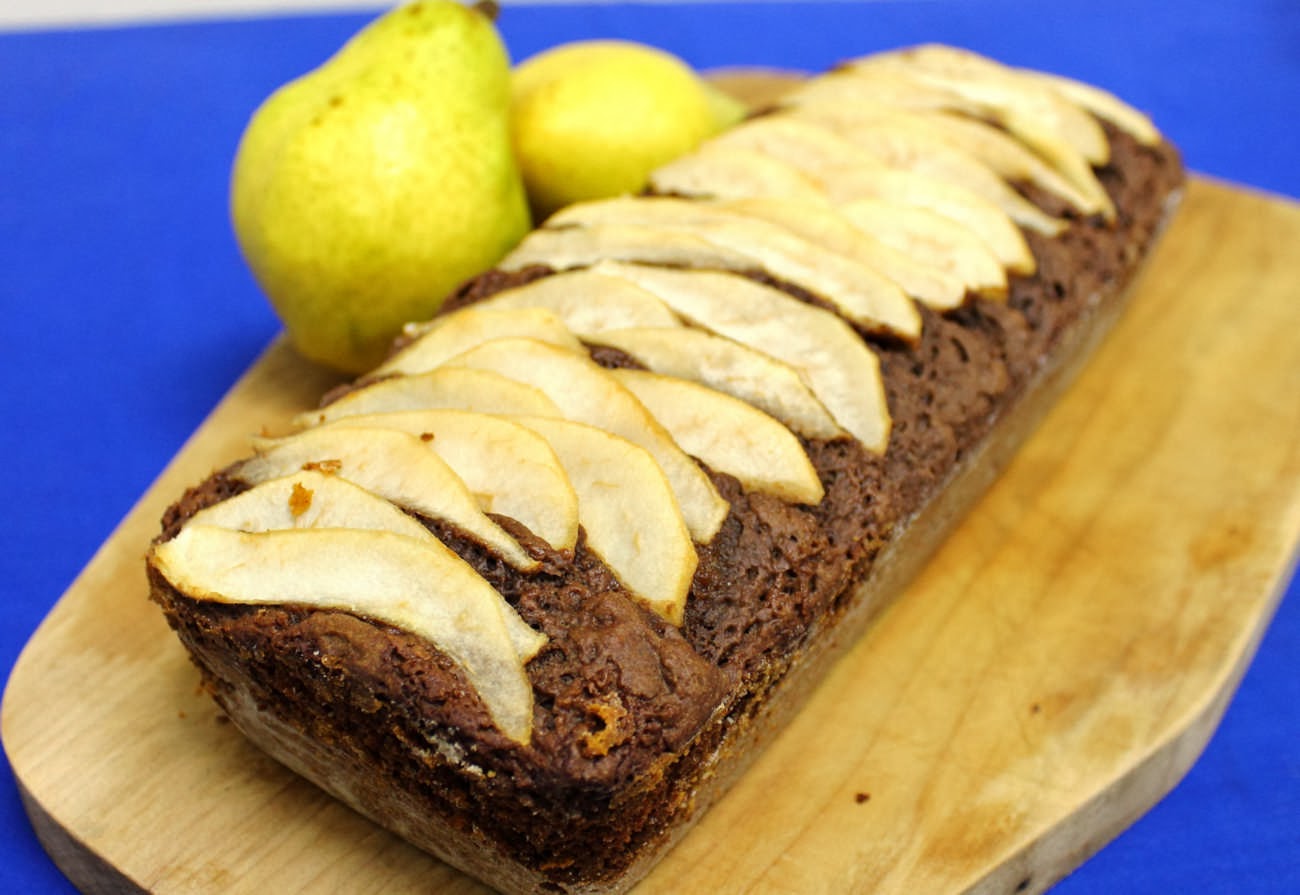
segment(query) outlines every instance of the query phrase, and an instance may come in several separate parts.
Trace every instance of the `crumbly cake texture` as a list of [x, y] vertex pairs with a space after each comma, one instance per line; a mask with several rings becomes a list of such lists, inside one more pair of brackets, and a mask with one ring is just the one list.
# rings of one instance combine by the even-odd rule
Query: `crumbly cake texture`
[[[827, 492], [814, 507], [743, 489], [730, 475], [709, 473], [731, 510], [714, 540], [698, 547], [699, 561], [680, 628], [628, 598], [617, 579], [581, 541], [571, 557], [552, 550], [508, 517], [496, 519], [542, 563], [524, 575], [447, 524], [422, 520], [447, 545], [472, 565], [547, 642], [525, 668], [534, 693], [534, 726], [527, 746], [503, 736], [459, 665], [428, 640], [355, 615], [302, 605], [246, 606], [194, 599], [179, 592], [151, 565], [151, 593], [192, 656], [213, 696], [246, 735], [280, 760], [391, 830], [505, 892], [611, 892], [630, 887], [747, 765], [757, 737], [796, 711], [802, 694], [897, 591], [999, 469], [1112, 318], [1173, 206], [1183, 175], [1177, 152], [1166, 142], [1147, 144], [1104, 122], [1112, 154], [1095, 172], [1118, 211], [1114, 221], [1079, 214], [1056, 196], [1025, 182], [1016, 187], [1045, 212], [1071, 221], [1058, 237], [1026, 231], [1038, 270], [1010, 277], [1006, 302], [973, 298], [953, 311], [922, 310], [922, 333], [915, 345], [886, 336], [865, 336], [880, 360], [892, 424], [887, 451], [875, 455], [853, 439], [801, 440]], [[170, 540], [194, 513], [249, 488], [232, 467], [187, 491], [167, 512], [158, 542]], [[543, 265], [478, 276], [448, 301], [445, 311], [476, 304], [510, 287], [554, 273]], [[613, 349], [597, 348], [592, 357], [605, 366], [637, 366], [636, 361]], [[752, 274], [799, 296], [800, 290], [755, 270]]]

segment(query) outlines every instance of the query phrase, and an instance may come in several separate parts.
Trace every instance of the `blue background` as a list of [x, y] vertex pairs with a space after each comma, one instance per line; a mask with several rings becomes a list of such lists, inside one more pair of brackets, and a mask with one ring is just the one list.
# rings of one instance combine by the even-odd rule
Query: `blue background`
[[[41, 619], [122, 516], [279, 328], [236, 253], [226, 216], [227, 176], [235, 144], [250, 111], [276, 86], [317, 64], [364, 22], [365, 16], [335, 16], [0, 35], [0, 357], [8, 369], [0, 395], [0, 532], [0, 670], [6, 675]], [[1300, 196], [1300, 2], [1185, 2], [916, 0], [912, 2], [711, 4], [506, 7], [499, 22], [515, 59], [561, 41], [594, 36], [623, 36], [672, 49], [697, 66], [760, 64], [816, 70], [874, 49], [924, 41], [960, 43], [1009, 62], [1062, 72], [1110, 88], [1151, 113], [1198, 172], [1292, 197]], [[1300, 892], [1300, 685], [1293, 658], [1300, 647], [1300, 597], [1294, 584], [1221, 726], [1199, 763], [1168, 798], [1056, 889], [1061, 893]], [[6, 762], [0, 767], [0, 892], [71, 891], [32, 835]]]

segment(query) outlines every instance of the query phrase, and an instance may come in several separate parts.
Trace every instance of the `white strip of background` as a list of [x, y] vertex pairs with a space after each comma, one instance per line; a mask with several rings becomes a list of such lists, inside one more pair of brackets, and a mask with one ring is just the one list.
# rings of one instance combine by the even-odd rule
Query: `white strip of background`
[[392, 6], [393, 2], [358, 0], [0, 0], [0, 29], [20, 30], [51, 27], [104, 26], [124, 24], [303, 13], [329, 11], [371, 11]]
[[[200, 19], [212, 19], [333, 12], [375, 12], [398, 4], [402, 0], [0, 0], [0, 31], [141, 24]], [[501, 5], [544, 5], [550, 3], [584, 2], [584, 0], [498, 0]], [[665, 3], [688, 2], [692, 0], [650, 0]], [[615, 2], [620, 0], [585, 0], [592, 3]], [[864, 2], [864, 0], [839, 0], [839, 2]]]

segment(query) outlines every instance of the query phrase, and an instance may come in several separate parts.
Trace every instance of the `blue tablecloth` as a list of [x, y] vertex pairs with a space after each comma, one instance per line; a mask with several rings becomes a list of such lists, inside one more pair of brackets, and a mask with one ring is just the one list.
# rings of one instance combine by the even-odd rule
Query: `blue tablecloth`
[[[113, 527], [278, 328], [235, 251], [225, 212], [230, 155], [249, 112], [272, 88], [318, 63], [362, 23], [360, 16], [337, 16], [0, 35], [0, 357], [10, 366], [0, 397], [1, 424], [0, 667], [7, 674], [28, 636]], [[1151, 113], [1197, 171], [1293, 197], [1300, 196], [1300, 4], [1291, 0], [1132, 2], [1116, 0], [867, 2], [506, 7], [499, 22], [516, 59], [564, 39], [618, 35], [664, 46], [701, 67], [752, 63], [814, 69], [878, 48], [933, 39], [966, 45], [1007, 61], [1054, 70], [1107, 86]], [[1218, 732], [1200, 762], [1167, 799], [1059, 887], [1060, 892], [1300, 892], [1300, 686], [1293, 658], [1300, 650], [1300, 599], [1294, 584]], [[25, 819], [7, 764], [0, 763], [0, 892], [65, 891], [71, 888], [42, 852]]]

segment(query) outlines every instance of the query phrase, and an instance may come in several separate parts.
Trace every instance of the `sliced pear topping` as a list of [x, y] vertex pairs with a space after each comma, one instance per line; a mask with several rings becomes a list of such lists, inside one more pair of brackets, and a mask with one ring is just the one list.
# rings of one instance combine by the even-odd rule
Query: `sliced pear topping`
[[441, 368], [424, 373], [387, 378], [364, 385], [322, 408], [300, 414], [293, 421], [300, 426], [309, 426], [362, 414], [447, 408], [486, 413], [522, 414], [559, 416], [559, 409], [543, 392], [531, 386], [492, 372], [462, 368]]
[[943, 112], [917, 115], [922, 126], [930, 127], [954, 144], [963, 147], [981, 159], [1007, 180], [1029, 182], [1057, 195], [1087, 214], [1099, 213], [1112, 218], [1115, 213], [1114, 205], [1085, 158], [1065, 148], [1061, 151], [1065, 161], [1062, 171], [1050, 166], [1023, 144], [1004, 132], [981, 121]]
[[1023, 77], [1014, 69], [969, 51], [936, 44], [932, 44], [879, 54], [853, 61], [847, 68], [855, 73], [881, 68], [942, 88], [993, 110], [1002, 124], [1051, 161], [1064, 151], [1078, 151], [1090, 164], [1103, 165], [1109, 160], [1109, 146], [1103, 131], [1094, 118], [1033, 79]]
[[326, 425], [391, 429], [417, 436], [445, 462], [470, 490], [482, 510], [517, 520], [556, 550], [572, 550], [576, 542], [578, 526], [577, 499], [559, 461], [545, 440], [526, 428], [499, 416], [449, 409], [379, 413], [354, 416]]
[[555, 313], [547, 309], [536, 307], [514, 310], [495, 309], [473, 305], [438, 317], [416, 328], [419, 336], [374, 371], [375, 377], [395, 373], [408, 374], [426, 372], [439, 366], [446, 360], [492, 338], [511, 336], [526, 337], [555, 344], [573, 351], [582, 351], [581, 344]]
[[252, 532], [298, 528], [350, 528], [387, 531], [416, 539], [436, 539], [422, 524], [390, 502], [345, 479], [313, 470], [303, 470], [280, 478], [268, 479], [239, 494], [200, 510], [191, 517], [187, 524], [208, 525], [235, 530]]
[[987, 104], [958, 94], [939, 86], [908, 78], [886, 69], [866, 69], [860, 65], [853, 68], [841, 68], [807, 80], [781, 98], [781, 105], [788, 108], [810, 104], [851, 105], [865, 98], [898, 108], [916, 110], [947, 110], [960, 112], [973, 117], [994, 118], [997, 110]]
[[725, 144], [708, 143], [656, 170], [651, 177], [649, 186], [659, 194], [711, 198], [725, 198], [755, 196], [777, 196], [813, 202], [825, 202], [825, 196], [818, 186], [790, 165], [751, 149]]
[[302, 469], [312, 469], [340, 476], [381, 497], [424, 516], [449, 523], [516, 568], [526, 570], [538, 565], [513, 538], [485, 515], [464, 482], [420, 438], [400, 431], [345, 426], [341, 424], [323, 428], [315, 428], [281, 439], [259, 439], [259, 453], [235, 466], [235, 477], [254, 484], [292, 474]]
[[880, 54], [853, 62], [848, 69], [854, 75], [910, 80], [948, 91], [989, 108], [992, 117], [1088, 195], [1098, 187], [1091, 166], [1105, 164], [1109, 158], [1109, 145], [1102, 128], [1093, 116], [1043, 84], [1012, 69], [969, 52], [941, 46], [927, 46], [904, 51]]
[[958, 279], [971, 291], [986, 298], [1005, 299], [1007, 292], [1006, 272], [992, 251], [974, 234], [961, 225], [923, 208], [896, 205], [873, 199], [860, 199], [842, 205], [841, 211], [855, 226], [922, 265], [941, 270]]
[[912, 340], [920, 334], [920, 317], [915, 307], [898, 285], [862, 262], [843, 256], [774, 223], [732, 211], [718, 203], [662, 198], [625, 198], [583, 203], [564, 209], [551, 219], [558, 223], [589, 228], [607, 225], [631, 225], [663, 228], [665, 232], [684, 230], [701, 239], [751, 260], [749, 265], [730, 265], [731, 270], [757, 266], [778, 278], [804, 288], [833, 304], [847, 319], [869, 330], [886, 331]]
[[498, 266], [509, 271], [536, 264], [546, 264], [557, 270], [590, 266], [604, 260], [629, 261], [671, 265], [717, 267], [735, 270], [758, 270], [759, 263], [743, 253], [709, 242], [697, 234], [655, 226], [624, 224], [604, 224], [597, 226], [544, 227], [531, 232]]
[[681, 447], [713, 469], [734, 476], [747, 489], [769, 493], [794, 503], [817, 504], [825, 494], [817, 473], [796, 437], [778, 421], [744, 402], [694, 382], [644, 371], [622, 369], [611, 371], [615, 378], [633, 393], [668, 430]]
[[673, 328], [633, 328], [607, 331], [591, 337], [594, 342], [618, 348], [654, 372], [697, 382], [735, 397], [763, 411], [784, 423], [794, 431], [808, 438], [831, 439], [843, 436], [845, 432], [790, 365], [748, 346], [694, 327]]
[[904, 169], [961, 186], [994, 203], [1019, 224], [1051, 236], [1056, 235], [1067, 226], [1066, 222], [1048, 215], [1015, 190], [994, 171], [980, 160], [931, 135], [906, 130], [881, 128], [862, 123], [849, 111], [819, 103], [796, 107], [785, 114], [826, 127], [879, 158], [891, 167]]
[[795, 300], [780, 291], [730, 273], [710, 271], [685, 271], [630, 264], [618, 266], [618, 273], [661, 298], [678, 313], [699, 326], [763, 352], [792, 366], [841, 426], [871, 450], [882, 454], [889, 440], [890, 420], [878, 359], [845, 321], [819, 308]]
[[712, 541], [730, 509], [705, 473], [673, 440], [638, 400], [602, 368], [589, 359], [535, 340], [511, 338], [487, 342], [449, 361], [450, 365], [484, 369], [536, 385], [553, 400], [565, 418], [605, 429], [646, 449], [658, 462], [671, 483], [690, 533], [700, 544]]
[[518, 417], [514, 419], [547, 439], [561, 461], [578, 496], [579, 514], [589, 547], [610, 569], [633, 596], [674, 625], [682, 625], [687, 595], [699, 560], [671, 486], [655, 458], [643, 448], [596, 427], [572, 421], [538, 417]]
[[1039, 82], [1060, 95], [1068, 101], [1115, 125], [1129, 134], [1144, 145], [1153, 146], [1161, 142], [1162, 136], [1149, 117], [1109, 92], [1092, 85], [1054, 74], [1020, 69], [1018, 74]]
[[958, 306], [963, 302], [971, 285], [950, 271], [919, 262], [908, 253], [900, 251], [852, 222], [841, 209], [810, 205], [779, 199], [761, 198], [726, 202], [728, 209], [768, 221], [841, 254], [861, 259], [897, 283], [910, 297], [934, 307], [947, 308]]
[[[294, 475], [266, 481], [234, 496], [197, 512], [186, 523], [186, 527], [203, 525], [250, 533], [294, 529], [349, 529], [387, 532], [434, 545], [436, 550], [446, 552], [445, 546], [423, 525], [388, 501], [338, 476], [303, 470]], [[502, 610], [512, 641], [523, 662], [530, 660], [547, 640], [530, 626], [503, 600]]]
[[645, 291], [619, 278], [603, 275], [598, 264], [591, 268], [581, 269], [542, 278], [496, 294], [482, 302], [479, 307], [505, 309], [543, 307], [558, 315], [572, 332], [581, 335], [631, 327], [678, 327], [681, 323], [668, 307]]
[[1058, 157], [1059, 169], [1050, 165], [1011, 135], [981, 120], [942, 110], [908, 110], [880, 102], [872, 97], [872, 81], [863, 78], [862, 97], [851, 105], [838, 105], [828, 108], [816, 102], [800, 106], [801, 115], [839, 121], [845, 126], [884, 129], [909, 135], [916, 140], [936, 140], [977, 159], [1008, 181], [1022, 180], [1033, 183], [1061, 197], [1085, 214], [1114, 214], [1113, 205], [1085, 158], [1068, 146], [1062, 146]]
[[253, 605], [302, 605], [344, 611], [391, 625], [432, 642], [461, 667], [500, 731], [512, 740], [526, 744], [531, 738], [533, 706], [532, 688], [505, 621], [502, 598], [475, 571], [442, 545], [381, 531], [322, 529], [245, 533], [204, 525], [188, 525], [174, 538], [153, 548], [150, 562], [177, 590], [196, 600]]
[[783, 160], [816, 179], [833, 204], [857, 198], [872, 198], [926, 208], [965, 225], [987, 242], [1006, 268], [1021, 273], [1032, 273], [1036, 264], [1021, 231], [1000, 207], [966, 188], [904, 169], [890, 168], [885, 161], [820, 125], [790, 116], [771, 115], [750, 121], [716, 138], [714, 142], [747, 147]]
[[789, 115], [766, 115], [746, 122], [715, 137], [708, 145], [734, 147], [748, 149], [785, 162], [815, 177], [826, 170], [849, 169], [862, 167], [885, 168], [885, 164], [856, 145], [821, 126]]
[[868, 198], [929, 210], [964, 226], [979, 237], [994, 253], [1002, 265], [1012, 272], [1029, 275], [1036, 270], [1036, 261], [1023, 234], [1008, 213], [988, 199], [958, 184], [904, 169], [859, 168], [851, 171], [826, 171], [826, 181], [834, 201], [841, 204], [855, 199]]

